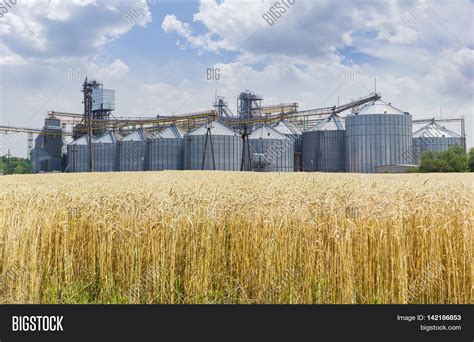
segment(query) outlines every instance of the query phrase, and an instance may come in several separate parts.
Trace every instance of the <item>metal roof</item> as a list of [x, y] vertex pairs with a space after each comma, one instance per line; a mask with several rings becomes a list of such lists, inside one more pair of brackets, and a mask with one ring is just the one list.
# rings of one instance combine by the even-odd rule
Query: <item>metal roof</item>
[[284, 140], [288, 140], [288, 138], [283, 134], [279, 132], [273, 128], [269, 126], [262, 126], [254, 131], [249, 135], [249, 139], [263, 139]]
[[387, 103], [381, 100], [377, 100], [367, 104], [354, 113], [357, 115], [380, 114], [408, 114], [407, 112], [403, 112], [403, 111], [391, 105], [391, 103]]
[[345, 128], [345, 124], [343, 120], [337, 115], [331, 115], [331, 116], [316, 124], [307, 131], [331, 131], [344, 130]]
[[145, 136], [142, 130], [140, 129], [138, 129], [134, 131], [121, 139], [122, 142], [129, 141], [145, 141]]
[[111, 132], [110, 132], [92, 141], [94, 143], [113, 144], [117, 142], [117, 140], [115, 134]]
[[432, 122], [413, 133], [413, 137], [415, 138], [422, 137], [438, 137], [454, 138], [458, 138], [462, 137], [458, 134], [442, 126], [435, 122]]
[[161, 128], [159, 131], [153, 132], [147, 132], [146, 134], [147, 138], [152, 139], [150, 140], [157, 139], [182, 139], [183, 137], [182, 131], [178, 129], [178, 127], [174, 125], [169, 125], [171, 126], [166, 126]]
[[87, 135], [85, 135], [80, 138], [75, 140], [68, 144], [69, 145], [88, 145], [88, 142], [89, 140]]
[[187, 135], [193, 136], [202, 135], [206, 135], [207, 133], [208, 127], [210, 127], [210, 129], [211, 135], [218, 136], [237, 136], [237, 134], [230, 128], [222, 123], [218, 121], [215, 121], [204, 125], [189, 133]]
[[291, 124], [286, 120], [283, 120], [278, 123], [278, 124], [273, 126], [274, 129], [279, 132], [286, 135], [300, 135], [303, 133], [298, 128]]

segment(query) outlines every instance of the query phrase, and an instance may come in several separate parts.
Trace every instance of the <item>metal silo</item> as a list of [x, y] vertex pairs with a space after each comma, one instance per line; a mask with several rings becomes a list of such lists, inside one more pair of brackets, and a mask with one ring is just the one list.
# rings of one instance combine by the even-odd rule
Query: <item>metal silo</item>
[[346, 171], [350, 172], [371, 173], [376, 172], [376, 166], [410, 164], [410, 155], [412, 151], [412, 139], [411, 135], [412, 127], [412, 119], [410, 114], [402, 111], [394, 107], [390, 104], [379, 100], [366, 105], [356, 112], [346, 117]]
[[230, 128], [218, 121], [206, 124], [184, 136], [184, 170], [213, 170], [238, 171], [240, 170], [242, 158], [242, 140], [241, 136], [237, 134]]
[[54, 117], [49, 117], [44, 120], [43, 132], [49, 134], [40, 134], [35, 140], [35, 148], [31, 151], [32, 169], [32, 173], [43, 172], [47, 172], [62, 171], [62, 152], [63, 144], [62, 135], [63, 133], [60, 120]]
[[285, 135], [289, 139], [293, 142], [294, 152], [294, 161], [295, 171], [300, 171], [303, 169], [302, 146], [302, 132], [296, 127], [287, 121], [287, 120], [283, 120], [273, 127], [275, 130]]
[[256, 129], [249, 137], [250, 148], [252, 156], [252, 162], [254, 170], [258, 171], [273, 172], [294, 172], [294, 149], [293, 142], [283, 134], [268, 126], [263, 126]]
[[93, 151], [93, 168], [94, 172], [112, 172], [117, 171], [117, 136], [112, 132], [110, 132], [93, 141], [92, 145]]
[[168, 170], [183, 170], [183, 136], [181, 131], [174, 125], [165, 127], [157, 132], [150, 133], [148, 136], [147, 154], [147, 170], [155, 171]]
[[319, 171], [326, 172], [345, 172], [345, 131], [343, 119], [336, 115], [331, 115], [329, 118], [325, 119], [303, 133], [303, 170], [307, 172]]
[[68, 144], [67, 149], [67, 157], [68, 163], [67, 168], [67, 172], [89, 172], [89, 140], [88, 136], [84, 136]]
[[118, 171], [144, 171], [145, 169], [146, 138], [143, 131], [140, 129], [134, 131], [126, 136], [122, 138], [118, 144], [118, 156], [119, 160], [118, 165]]
[[449, 146], [455, 145], [464, 146], [462, 136], [440, 125], [433, 120], [432, 122], [413, 133], [413, 164], [419, 164], [420, 162], [422, 153], [426, 151], [434, 151], [439, 152], [448, 150]]

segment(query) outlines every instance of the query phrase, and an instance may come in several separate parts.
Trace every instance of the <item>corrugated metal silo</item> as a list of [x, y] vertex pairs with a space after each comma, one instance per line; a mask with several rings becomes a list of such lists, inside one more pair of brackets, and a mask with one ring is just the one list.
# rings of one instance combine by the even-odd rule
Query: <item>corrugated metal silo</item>
[[319, 171], [324, 172], [345, 172], [345, 131], [343, 119], [336, 115], [331, 115], [330, 117], [318, 123], [309, 130], [304, 132], [302, 137], [303, 143], [303, 167], [304, 171], [309, 172]]
[[439, 152], [448, 150], [449, 146], [455, 145], [464, 146], [462, 136], [440, 125], [434, 121], [432, 122], [413, 133], [413, 164], [419, 164], [420, 162], [422, 153], [426, 151], [434, 151]]
[[112, 132], [110, 132], [93, 141], [92, 147], [93, 149], [93, 168], [94, 172], [112, 172], [117, 171], [117, 136]]
[[62, 150], [63, 146], [62, 133], [62, 129], [60, 120], [54, 117], [49, 117], [44, 120], [43, 132], [48, 134], [40, 134], [35, 140], [35, 148], [31, 151], [32, 169], [32, 173], [43, 172], [62, 171]]
[[145, 167], [146, 139], [144, 132], [140, 129], [138, 129], [129, 134], [122, 138], [118, 144], [119, 148], [118, 149], [118, 171], [144, 171]]
[[295, 171], [300, 171], [303, 169], [302, 146], [302, 131], [290, 123], [286, 120], [283, 120], [273, 127], [275, 130], [283, 134], [293, 142], [294, 152], [294, 161]]
[[67, 172], [89, 172], [89, 140], [88, 136], [84, 136], [68, 144], [67, 149], [67, 159], [68, 161]]
[[376, 173], [376, 166], [406, 164], [410, 164], [410, 155], [412, 152], [412, 139], [411, 135], [412, 125], [412, 119], [410, 114], [402, 111], [394, 107], [390, 104], [379, 100], [368, 104], [363, 107], [357, 112], [346, 117], [346, 171], [350, 172], [371, 173]]
[[[184, 170], [201, 170], [203, 166], [203, 156], [204, 158], [204, 170], [214, 170], [214, 165], [212, 155], [212, 149], [214, 153], [215, 169], [227, 171], [239, 171], [241, 166], [242, 154], [242, 140], [241, 136], [235, 133], [232, 129], [220, 122], [216, 121], [209, 124], [204, 125], [197, 129], [189, 133], [184, 136]], [[207, 137], [207, 145], [206, 142], [206, 135]]]
[[165, 127], [157, 132], [151, 133], [148, 135], [147, 156], [147, 170], [155, 171], [168, 170], [183, 170], [183, 135], [180, 129], [173, 125], [171, 126]]
[[292, 141], [283, 134], [268, 126], [263, 126], [258, 128], [249, 136], [250, 148], [252, 156], [252, 162], [253, 166], [256, 171], [275, 172], [294, 172], [294, 147]]

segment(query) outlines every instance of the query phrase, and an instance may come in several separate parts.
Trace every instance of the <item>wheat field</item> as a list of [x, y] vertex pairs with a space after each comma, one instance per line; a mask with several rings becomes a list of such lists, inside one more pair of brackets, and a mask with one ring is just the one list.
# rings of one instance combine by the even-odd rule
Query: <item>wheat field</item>
[[473, 303], [473, 192], [474, 176], [470, 174], [432, 174], [374, 175], [303, 173], [276, 174], [216, 172], [146, 172], [138, 173], [21, 175], [0, 177], [0, 294], [3, 303], [363, 303]]

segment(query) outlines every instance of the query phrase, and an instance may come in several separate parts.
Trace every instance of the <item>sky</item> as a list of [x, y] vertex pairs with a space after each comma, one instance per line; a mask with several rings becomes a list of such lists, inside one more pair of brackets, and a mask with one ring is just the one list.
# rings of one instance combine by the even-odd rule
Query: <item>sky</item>
[[[468, 146], [473, 146], [474, 29], [473, 25], [474, 1], [404, 0], [280, 0], [276, 9], [276, 1], [252, 0], [176, 0], [172, 1], [146, 0], [71, 0], [17, 1], [1, 0], [0, 5], [0, 124], [40, 128], [48, 111], [82, 112], [81, 86], [85, 77], [98, 80], [107, 88], [116, 90], [116, 116], [146, 116], [178, 114], [211, 109], [216, 95], [224, 96], [235, 114], [238, 94], [245, 90], [253, 90], [264, 98], [263, 105], [297, 101], [301, 110], [331, 106], [364, 96], [374, 91], [374, 79], [384, 100], [413, 115], [413, 119], [465, 117]], [[0, 155], [10, 148], [13, 155], [26, 157], [26, 134], [0, 134]], [[208, 70], [213, 70], [218, 77], [208, 79]], [[448, 125], [452, 129], [459, 132], [459, 125]]]

